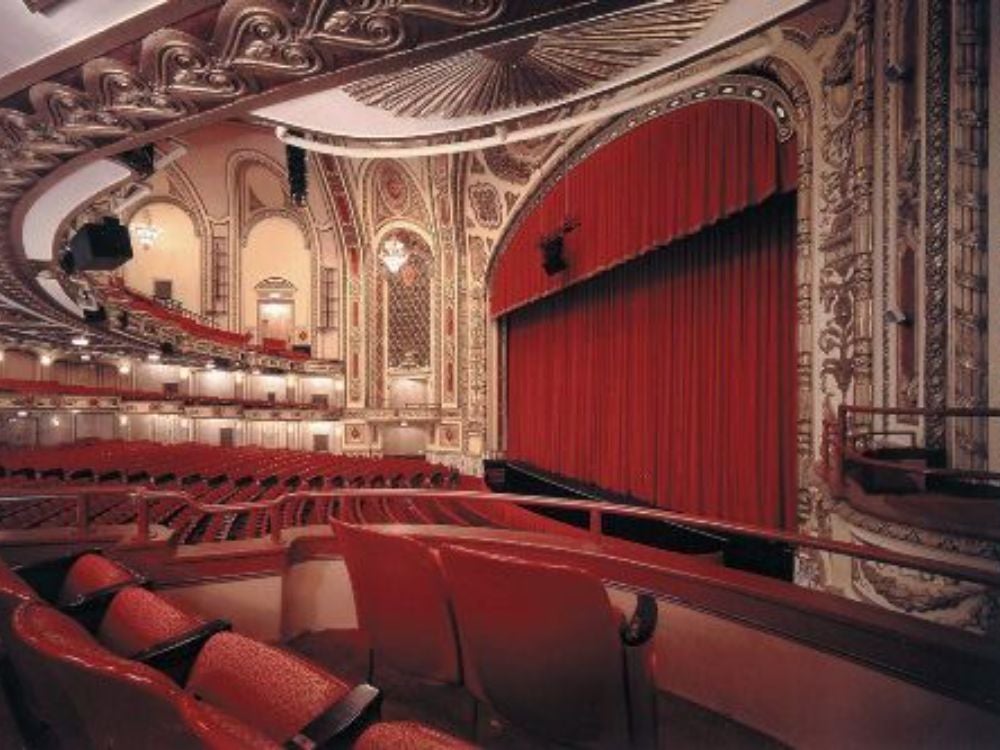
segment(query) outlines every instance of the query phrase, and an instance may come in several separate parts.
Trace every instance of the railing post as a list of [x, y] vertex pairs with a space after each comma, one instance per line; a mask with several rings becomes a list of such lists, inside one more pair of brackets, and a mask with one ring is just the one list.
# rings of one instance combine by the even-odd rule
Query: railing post
[[602, 535], [602, 515], [599, 509], [591, 509], [589, 512], [589, 530], [592, 536], [599, 539]]
[[283, 503], [276, 503], [269, 508], [270, 518], [270, 538], [273, 543], [277, 544], [281, 544], [281, 538], [282, 526], [281, 528]]
[[837, 424], [838, 434], [836, 442], [835, 471], [834, 475], [839, 486], [842, 487], [844, 483], [844, 458], [847, 450], [848, 432], [848, 412], [847, 405], [842, 403], [838, 407]]
[[81, 536], [86, 536], [88, 529], [89, 503], [89, 494], [85, 492], [81, 492], [77, 497], [76, 504], [76, 524], [77, 530]]
[[140, 542], [148, 542], [150, 538], [149, 509], [149, 501], [144, 488], [140, 488], [133, 494], [136, 511], [136, 517], [137, 529], [136, 540]]

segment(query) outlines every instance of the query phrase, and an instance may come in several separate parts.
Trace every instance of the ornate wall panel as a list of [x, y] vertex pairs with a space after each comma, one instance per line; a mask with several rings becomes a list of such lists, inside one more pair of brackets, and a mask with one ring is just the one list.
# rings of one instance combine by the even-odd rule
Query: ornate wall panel
[[[951, 329], [954, 335], [952, 356], [954, 363], [952, 403], [962, 407], [986, 407], [988, 403], [988, 277], [987, 214], [989, 193], [988, 178], [989, 27], [990, 0], [955, 0], [953, 7], [952, 40], [952, 136], [951, 291]], [[954, 438], [954, 466], [985, 470], [989, 454], [987, 419], [957, 419]], [[993, 2], [994, 13], [1000, 11]]]
[[[948, 242], [949, 205], [950, 97], [951, 0], [927, 0], [927, 33], [925, 91], [926, 108], [924, 241], [924, 315], [926, 323], [924, 369], [925, 390], [924, 405], [930, 409], [942, 409], [948, 405], [949, 295]], [[926, 427], [927, 446], [945, 447], [945, 425], [943, 420], [930, 419]]]

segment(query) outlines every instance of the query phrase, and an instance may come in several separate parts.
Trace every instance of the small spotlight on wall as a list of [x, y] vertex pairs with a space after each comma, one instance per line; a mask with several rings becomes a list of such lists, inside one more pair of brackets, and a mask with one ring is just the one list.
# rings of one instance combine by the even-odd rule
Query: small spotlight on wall
[[17, 412], [17, 416], [20, 418], [27, 418], [28, 416], [28, 412], [24, 410], [21, 410]]
[[178, 369], [178, 374], [179, 378], [184, 379], [189, 378], [190, 374], [190, 368], [186, 367], [187, 366], [183, 366]]
[[259, 376], [261, 373], [261, 369], [256, 367], [251, 370], [251, 374], [255, 376]]
[[210, 370], [215, 370], [216, 366], [215, 362], [214, 361], [210, 361], [205, 364], [205, 369]]
[[236, 384], [242, 384], [244, 380], [244, 374], [241, 372], [236, 372], [234, 376]]
[[90, 354], [88, 353], [82, 353], [80, 356], [80, 360], [83, 362], [90, 362], [92, 358]]
[[152, 363], [160, 362], [162, 356], [156, 352], [149, 352], [147, 355], [147, 360]]
[[0, 362], [3, 362], [5, 357], [5, 351], [2, 349], [0, 349]]
[[131, 364], [127, 361], [119, 364], [118, 371], [121, 375], [126, 375], [130, 374], [131, 370]]
[[120, 426], [127, 426], [128, 424], [128, 416], [126, 415], [120, 415], [118, 419], [118, 422]]
[[51, 425], [54, 427], [59, 427], [61, 423], [59, 418], [55, 416], [54, 415], [51, 419]]
[[44, 367], [52, 366], [54, 360], [52, 355], [47, 353], [43, 353], [39, 358], [39, 364]]

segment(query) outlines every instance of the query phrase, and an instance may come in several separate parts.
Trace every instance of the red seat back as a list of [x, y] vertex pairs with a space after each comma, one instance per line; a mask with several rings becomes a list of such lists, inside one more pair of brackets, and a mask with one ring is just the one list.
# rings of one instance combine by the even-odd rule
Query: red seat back
[[554, 741], [615, 746], [628, 744], [628, 716], [625, 695], [624, 655], [619, 633], [620, 616], [613, 611], [601, 581], [585, 571], [567, 566], [537, 563], [447, 546], [440, 553], [458, 622], [467, 685], [470, 691], [515, 725]]
[[97, 554], [84, 554], [74, 562], [67, 573], [59, 593], [58, 603], [62, 605], [111, 586], [130, 582], [136, 580], [136, 575], [130, 570], [110, 559]]
[[116, 594], [103, 617], [98, 632], [98, 638], [103, 645], [119, 655], [128, 657], [189, 632], [202, 625], [204, 621], [177, 608], [158, 595], [137, 587], [128, 587]]
[[318, 667], [290, 653], [235, 633], [221, 633], [212, 637], [201, 650], [188, 678], [186, 691], [267, 734], [273, 741], [286, 742], [349, 692], [349, 686]]
[[120, 658], [103, 648], [74, 620], [47, 606], [30, 602], [18, 608], [13, 617], [10, 650], [11, 659], [20, 680], [31, 685], [33, 692], [40, 700], [38, 709], [64, 746], [78, 748], [118, 747], [125, 748], [275, 748], [263, 736], [232, 718], [200, 706], [163, 675], [141, 664]]
[[361, 628], [371, 640], [376, 665], [386, 665], [415, 677], [440, 683], [461, 683], [461, 673], [457, 635], [447, 590], [436, 554], [428, 547], [410, 538], [392, 535], [348, 524], [333, 522], [335, 531], [341, 543], [351, 580]]

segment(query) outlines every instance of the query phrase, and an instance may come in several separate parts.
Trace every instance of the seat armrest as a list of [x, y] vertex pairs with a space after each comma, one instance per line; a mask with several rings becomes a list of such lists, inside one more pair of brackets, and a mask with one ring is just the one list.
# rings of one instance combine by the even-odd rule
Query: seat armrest
[[131, 586], [144, 587], [148, 585], [148, 580], [140, 576], [132, 580], [126, 581], [102, 588], [84, 596], [79, 597], [59, 607], [60, 611], [69, 615], [92, 633], [96, 632], [114, 596], [122, 590]]
[[651, 638], [655, 631], [658, 618], [658, 610], [656, 600], [651, 594], [640, 593], [637, 598], [636, 607], [630, 619], [622, 624], [620, 636], [624, 645], [634, 647], [643, 645]]
[[76, 552], [23, 565], [12, 568], [24, 581], [36, 591], [41, 598], [49, 602], [55, 602], [71, 566], [81, 557], [87, 554], [104, 554], [100, 548], [88, 548]]
[[131, 656], [132, 660], [141, 662], [165, 674], [183, 687], [186, 682], [192, 667], [203, 646], [210, 638], [218, 633], [231, 630], [231, 623], [217, 618], [176, 637], [150, 647]]
[[286, 742], [284, 746], [286, 750], [332, 750], [350, 747], [362, 731], [379, 718], [382, 699], [381, 691], [371, 685], [363, 683], [357, 686], [327, 710], [314, 719], [297, 734]]

